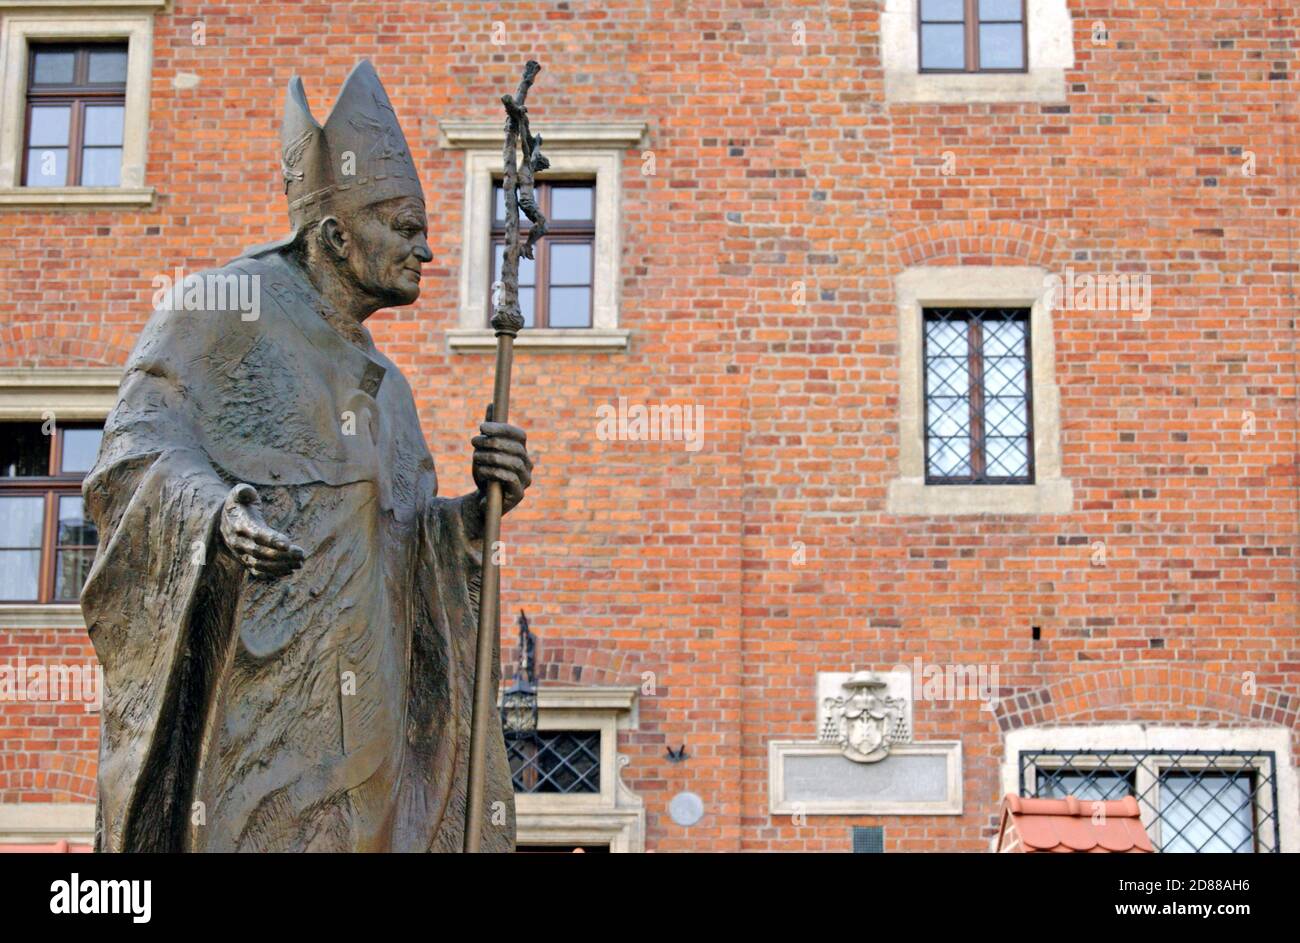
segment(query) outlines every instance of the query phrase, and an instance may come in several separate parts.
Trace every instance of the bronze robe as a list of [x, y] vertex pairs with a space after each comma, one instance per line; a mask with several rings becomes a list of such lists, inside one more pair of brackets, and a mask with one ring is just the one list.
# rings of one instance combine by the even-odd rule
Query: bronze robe
[[[390, 360], [347, 343], [318, 313], [323, 302], [299, 269], [277, 251], [238, 259], [211, 274], [256, 280], [261, 313], [246, 321], [238, 310], [157, 310], [130, 359], [96, 466], [84, 484], [87, 509], [101, 531], [98, 555], [81, 597], [89, 632], [104, 672], [96, 846], [102, 850], [459, 851], [463, 833], [481, 556], [467, 538], [460, 499], [437, 498], [437, 479], [409, 386]], [[218, 519], [230, 488], [241, 481], [257, 487], [265, 519], [308, 553], [301, 571], [270, 581], [250, 578], [221, 542]], [[483, 849], [512, 850], [514, 837], [513, 795], [503, 739], [489, 744]]]

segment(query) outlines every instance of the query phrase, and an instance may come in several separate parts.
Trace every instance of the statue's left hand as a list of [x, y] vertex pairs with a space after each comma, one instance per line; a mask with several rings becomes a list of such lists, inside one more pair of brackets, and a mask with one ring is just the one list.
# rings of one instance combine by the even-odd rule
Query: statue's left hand
[[502, 484], [503, 512], [508, 512], [522, 500], [526, 489], [531, 483], [532, 461], [526, 449], [526, 433], [520, 427], [492, 421], [492, 407], [488, 406], [486, 420], [479, 426], [481, 434], [471, 439], [474, 449], [472, 470], [475, 483], [481, 495], [486, 495], [489, 482], [498, 481]]

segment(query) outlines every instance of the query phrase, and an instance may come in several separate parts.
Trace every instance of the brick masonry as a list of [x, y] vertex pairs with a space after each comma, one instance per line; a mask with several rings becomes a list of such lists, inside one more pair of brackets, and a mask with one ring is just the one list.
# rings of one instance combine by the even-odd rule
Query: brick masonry
[[[1283, 0], [1070, 3], [1076, 60], [1064, 104], [885, 104], [878, 0], [671, 2], [517, 2], [495, 11], [464, 3], [174, 3], [156, 18], [147, 182], [159, 191], [151, 208], [2, 209], [0, 366], [120, 366], [148, 313], [153, 275], [218, 263], [286, 229], [276, 154], [283, 86], [297, 69], [320, 118], [355, 60], [372, 57], [403, 121], [429, 198], [433, 259], [416, 306], [376, 315], [371, 328], [414, 385], [446, 494], [469, 490], [469, 438], [490, 394], [491, 356], [447, 353], [445, 330], [456, 326], [464, 155], [438, 147], [438, 118], [498, 118], [494, 103], [530, 55], [546, 66], [530, 105], [537, 130], [550, 118], [645, 120], [655, 174], [635, 149], [623, 158], [622, 325], [633, 333], [627, 353], [525, 353], [516, 359], [512, 420], [528, 428], [538, 467], [528, 501], [507, 519], [503, 612], [525, 608], [541, 637], [546, 681], [655, 685], [640, 701], [640, 728], [621, 739], [626, 781], [647, 803], [647, 847], [658, 850], [848, 850], [851, 825], [884, 824], [886, 851], [986, 850], [996, 824], [1003, 731], [1030, 723], [1122, 720], [1230, 725], [1280, 723], [1297, 730], [1296, 535], [1296, 47], [1300, 10]], [[1075, 484], [1074, 511], [1058, 517], [903, 518], [884, 511], [899, 452], [897, 332], [892, 276], [915, 265], [1028, 265], [1150, 275], [1152, 316], [1064, 310], [1055, 314], [1064, 475]], [[960, 817], [771, 817], [767, 810], [767, 741], [815, 735], [814, 673], [913, 661], [998, 665], [1003, 689], [996, 712], [970, 702], [917, 704], [916, 737], [964, 741], [966, 814]], [[77, 705], [0, 705], [0, 802], [86, 801], [93, 798], [97, 719]], [[597, 440], [596, 407], [618, 399], [704, 408], [706, 447]], [[0, 660], [93, 658], [80, 630], [0, 631]], [[707, 815], [689, 830], [671, 823], [666, 804], [684, 788], [703, 797]], [[684, 743], [691, 759], [669, 764], [664, 748]], [[1089, 42], [1096, 20], [1109, 27], [1107, 46]], [[191, 45], [192, 23], [202, 19], [207, 45]], [[501, 45], [492, 43], [493, 21], [509, 16]], [[1249, 671], [1260, 692], [1241, 693]]]

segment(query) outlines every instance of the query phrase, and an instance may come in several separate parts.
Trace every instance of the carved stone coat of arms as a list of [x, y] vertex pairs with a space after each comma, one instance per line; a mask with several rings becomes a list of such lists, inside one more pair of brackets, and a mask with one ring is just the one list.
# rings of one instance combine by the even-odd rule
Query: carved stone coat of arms
[[822, 698], [822, 720], [819, 733], [819, 741], [838, 744], [846, 757], [857, 762], [870, 763], [887, 757], [891, 744], [911, 741], [909, 701], [903, 696], [895, 696], [890, 690], [891, 684], [884, 678], [870, 671], [858, 671], [848, 676], [841, 684], [839, 694]]

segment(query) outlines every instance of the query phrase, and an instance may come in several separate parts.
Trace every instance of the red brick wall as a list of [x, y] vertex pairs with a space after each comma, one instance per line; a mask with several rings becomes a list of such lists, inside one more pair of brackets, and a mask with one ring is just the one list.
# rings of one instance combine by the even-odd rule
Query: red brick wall
[[[402, 119], [429, 197], [434, 258], [417, 306], [376, 316], [373, 332], [415, 386], [446, 493], [468, 490], [468, 439], [490, 393], [491, 357], [447, 353], [444, 332], [456, 324], [464, 155], [437, 147], [437, 118], [497, 118], [496, 100], [530, 55], [546, 66], [529, 106], [540, 131], [549, 119], [644, 119], [657, 173], [646, 177], [636, 150], [624, 158], [622, 325], [634, 333], [626, 354], [519, 354], [511, 419], [527, 427], [538, 460], [532, 493], [504, 526], [513, 550], [503, 581], [505, 614], [525, 608], [541, 636], [548, 679], [657, 685], [620, 748], [632, 759], [623, 777], [646, 801], [651, 849], [848, 849], [848, 824], [886, 824], [886, 850], [986, 850], [998, 805], [1002, 729], [1041, 719], [1297, 724], [1295, 314], [1296, 10], [1283, 1], [1071, 4], [1076, 59], [1065, 104], [886, 105], [881, 74], [878, 0], [806, 3], [518, 2], [496, 9], [456, 3], [176, 3], [156, 20], [148, 181], [159, 197], [149, 209], [0, 210], [7, 231], [0, 275], [2, 365], [120, 365], [148, 313], [153, 274], [217, 263], [286, 229], [276, 155], [283, 86], [297, 70], [320, 118], [353, 62], [371, 56]], [[1013, 264], [1150, 274], [1156, 304], [1145, 323], [1120, 314], [1066, 311], [1055, 314], [1063, 470], [1075, 487], [1074, 513], [1054, 517], [902, 518], [885, 513], [885, 484], [899, 472], [898, 345], [892, 276], [914, 264]], [[767, 741], [814, 735], [814, 672], [906, 663], [999, 665], [1006, 701], [992, 714], [973, 703], [917, 705], [917, 738], [964, 740], [966, 816], [810, 819], [801, 824], [767, 814]], [[0, 707], [0, 801], [61, 801], [93, 795], [94, 732], [80, 708]], [[595, 409], [617, 399], [704, 407], [706, 447], [597, 440]], [[0, 632], [0, 658], [91, 656], [77, 631]], [[685, 788], [704, 797], [707, 817], [688, 830], [667, 818], [667, 800]], [[1244, 701], [1234, 680], [1249, 670], [1266, 693]], [[1107, 47], [1089, 45], [1092, 20], [1109, 26]], [[509, 17], [504, 46], [490, 43], [491, 21]], [[1257, 176], [1242, 176], [1240, 149], [1255, 152]], [[191, 46], [191, 22], [203, 18], [208, 45]], [[663, 752], [684, 742], [691, 759], [672, 765]], [[1106, 543], [1107, 566], [1091, 566], [1094, 541]], [[198, 88], [173, 88], [179, 72], [197, 73]], [[804, 21], [807, 46], [791, 43], [793, 21]], [[957, 173], [941, 175], [942, 152], [955, 154]], [[1243, 410], [1255, 414], [1255, 435], [1242, 436]], [[806, 545], [806, 564], [791, 565], [794, 542]]]

